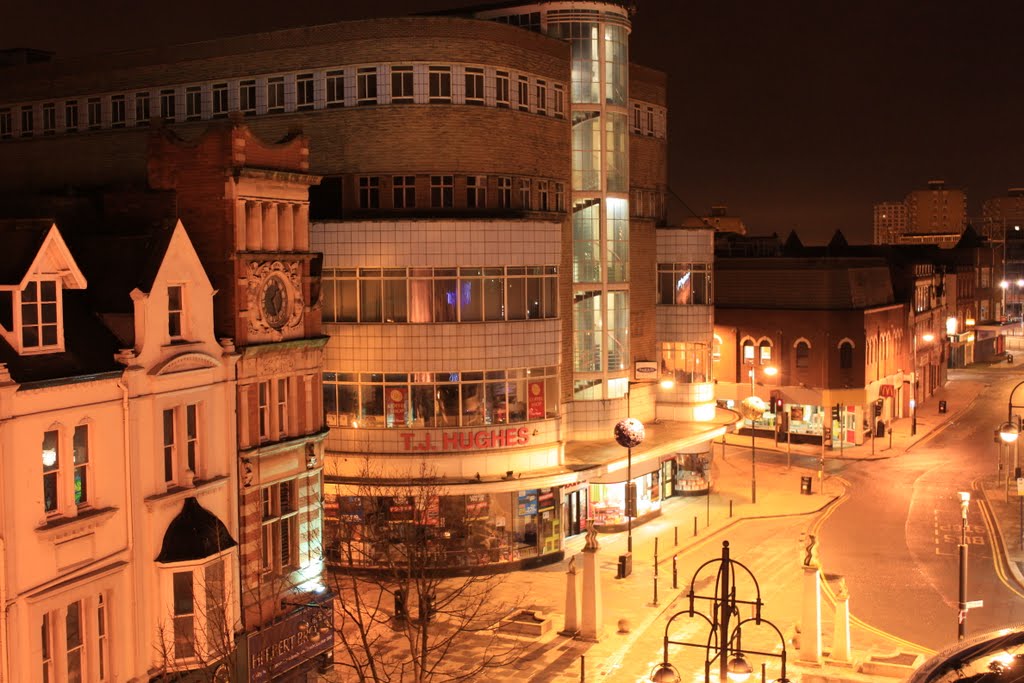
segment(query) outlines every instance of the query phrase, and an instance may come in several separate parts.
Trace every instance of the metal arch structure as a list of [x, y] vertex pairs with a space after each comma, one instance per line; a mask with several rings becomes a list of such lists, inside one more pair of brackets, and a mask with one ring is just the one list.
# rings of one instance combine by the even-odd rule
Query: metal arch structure
[[[710, 683], [711, 665], [718, 659], [720, 681], [725, 682], [727, 678], [730, 654], [740, 656], [740, 629], [743, 624], [753, 621], [757, 624], [767, 623], [777, 632], [782, 644], [782, 671], [785, 679], [785, 640], [777, 627], [760, 614], [763, 605], [759, 583], [751, 570], [741, 562], [731, 559], [729, 541], [723, 541], [721, 557], [704, 562], [693, 574], [687, 596], [689, 600], [688, 608], [672, 615], [666, 623], [663, 640], [663, 663], [652, 672], [651, 680], [658, 683], [680, 680], [678, 672], [669, 660], [669, 645], [704, 648], [705, 652], [705, 682]], [[684, 616], [688, 618], [701, 618], [709, 625], [709, 631], [706, 642], [691, 642], [672, 640], [669, 634], [672, 624], [676, 619]], [[697, 595], [693, 589], [703, 569], [718, 563], [714, 595]], [[756, 588], [753, 601], [737, 598], [736, 583], [737, 570], [743, 570]], [[696, 599], [709, 600], [712, 606], [711, 617], [697, 610], [695, 604]], [[740, 619], [739, 605], [750, 605], [754, 607], [754, 617], [746, 619]], [[776, 653], [765, 653], [754, 650], [754, 654], [781, 657]], [[739, 621], [730, 629], [730, 622], [734, 616]]]
[[1013, 408], [1024, 408], [1024, 404], [1013, 404], [1013, 397], [1017, 390], [1022, 386], [1024, 386], [1024, 381], [1019, 383], [1012, 389], [1008, 398], [1008, 422], [1013, 422]]

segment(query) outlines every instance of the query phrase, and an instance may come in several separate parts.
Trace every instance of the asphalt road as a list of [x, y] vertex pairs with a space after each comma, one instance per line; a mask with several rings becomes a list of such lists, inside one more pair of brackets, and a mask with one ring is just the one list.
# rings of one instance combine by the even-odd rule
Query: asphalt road
[[820, 555], [825, 573], [845, 575], [851, 594], [851, 612], [870, 626], [928, 648], [941, 649], [957, 640], [959, 567], [958, 548], [961, 538], [961, 518], [958, 491], [971, 491], [973, 499], [969, 507], [966, 535], [969, 556], [967, 600], [984, 600], [984, 607], [969, 611], [966, 622], [968, 635], [1024, 621], [1024, 598], [1017, 587], [1004, 584], [995, 571], [993, 537], [977, 501], [976, 481], [995, 476], [997, 444], [993, 442], [993, 431], [1005, 418], [1008, 393], [1021, 376], [997, 372], [971, 371], [971, 379], [992, 383], [965, 412], [933, 437], [894, 459], [846, 463], [836, 472], [852, 485], [848, 498], [832, 509], [820, 527]]

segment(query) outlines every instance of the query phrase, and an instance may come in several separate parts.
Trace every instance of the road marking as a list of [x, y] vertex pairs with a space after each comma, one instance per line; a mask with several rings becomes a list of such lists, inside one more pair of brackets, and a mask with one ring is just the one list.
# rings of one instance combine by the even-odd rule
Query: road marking
[[[1016, 585], [1016, 581], [1011, 582], [1004, 570], [1003, 561], [1006, 555], [1002, 539], [996, 536], [997, 523], [987, 501], [987, 497], [981, 495], [978, 506], [987, 522], [987, 530], [991, 544], [994, 550], [992, 554], [993, 564], [998, 578], [1005, 587], [1020, 598], [1024, 598], [1024, 594]], [[972, 488], [979, 489], [978, 482], [981, 480], [975, 480], [972, 484]]]

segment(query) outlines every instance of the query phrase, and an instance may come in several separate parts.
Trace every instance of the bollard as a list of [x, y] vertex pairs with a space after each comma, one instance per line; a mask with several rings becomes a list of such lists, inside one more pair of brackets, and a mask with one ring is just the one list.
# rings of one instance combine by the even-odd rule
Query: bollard
[[654, 576], [657, 577], [659, 569], [658, 564], [658, 543], [659, 539], [655, 536], [654, 543]]
[[696, 537], [698, 534], [698, 523], [697, 516], [694, 516], [694, 522], [693, 529], [694, 527], [693, 535]]
[[731, 499], [729, 502], [729, 518], [733, 518], [733, 502]]
[[672, 569], [673, 589], [678, 589], [678, 578], [677, 557], [674, 555], [672, 559]]
[[658, 603], [658, 577], [655, 575], [653, 578], [653, 591], [654, 595], [652, 604], [657, 607]]
[[678, 546], [679, 541], [678, 540], [678, 526], [674, 526], [674, 546]]
[[585, 683], [585, 655], [580, 655], [580, 679], [581, 683]]

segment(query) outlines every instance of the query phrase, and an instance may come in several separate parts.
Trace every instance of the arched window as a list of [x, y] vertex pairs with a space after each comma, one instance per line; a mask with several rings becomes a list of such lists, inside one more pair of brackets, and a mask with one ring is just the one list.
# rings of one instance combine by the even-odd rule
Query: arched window
[[766, 340], [761, 340], [759, 344], [759, 351], [758, 355], [759, 363], [762, 365], [770, 364], [772, 360], [772, 346], [770, 341]]
[[747, 339], [742, 342], [742, 362], [745, 364], [753, 364], [754, 360], [754, 345], [752, 340]]
[[795, 364], [797, 368], [805, 368], [809, 367], [809, 357], [810, 345], [805, 340], [799, 340], [795, 346]]
[[852, 369], [853, 365], [853, 352], [854, 348], [852, 342], [845, 340], [839, 344], [840, 366], [841, 369]]

